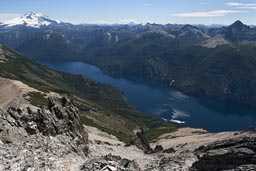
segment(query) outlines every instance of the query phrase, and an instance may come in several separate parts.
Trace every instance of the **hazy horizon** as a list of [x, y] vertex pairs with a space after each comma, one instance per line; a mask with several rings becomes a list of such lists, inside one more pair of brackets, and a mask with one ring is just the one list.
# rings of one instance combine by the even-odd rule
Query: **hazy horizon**
[[256, 5], [255, 1], [247, 0], [230, 1], [226, 0], [221, 1], [199, 0], [176, 1], [172, 0], [161, 0], [157, 1], [153, 0], [132, 0], [126, 1], [110, 0], [106, 2], [103, 2], [99, 0], [92, 1], [86, 0], [73, 0], [75, 1], [59, 0], [52, 1], [48, 0], [42, 1], [25, 0], [23, 1], [15, 0], [9, 1], [0, 1], [0, 21], [11, 19], [31, 11], [45, 14], [51, 18], [75, 24], [81, 24], [85, 23], [90, 24], [124, 24], [132, 22], [135, 23], [149, 23], [166, 24], [170, 23], [179, 24], [199, 24], [210, 25], [215, 24], [228, 25], [238, 20], [239, 20], [248, 25], [255, 25], [256, 23], [254, 19], [256, 16]]

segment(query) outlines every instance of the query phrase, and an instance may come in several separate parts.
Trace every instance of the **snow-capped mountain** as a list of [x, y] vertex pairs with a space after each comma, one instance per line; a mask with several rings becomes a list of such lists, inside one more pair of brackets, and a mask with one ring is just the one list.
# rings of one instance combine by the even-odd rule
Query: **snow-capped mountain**
[[57, 20], [50, 19], [49, 17], [42, 14], [40, 13], [30, 12], [28, 13], [27, 13], [22, 16], [9, 20], [0, 22], [0, 26], [10, 27], [14, 26], [23, 25], [29, 27], [39, 28], [45, 26], [60, 24], [63, 23]]

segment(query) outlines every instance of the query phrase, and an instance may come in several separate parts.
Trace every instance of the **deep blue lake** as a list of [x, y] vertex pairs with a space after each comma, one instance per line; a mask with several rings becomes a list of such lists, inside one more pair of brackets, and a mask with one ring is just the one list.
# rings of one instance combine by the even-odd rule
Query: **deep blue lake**
[[211, 132], [242, 130], [246, 129], [253, 125], [256, 125], [256, 110], [235, 104], [232, 104], [210, 100], [201, 100], [185, 95], [178, 91], [166, 85], [158, 83], [138, 80], [131, 80], [123, 78], [116, 78], [105, 75], [99, 68], [84, 62], [50, 61], [38, 61], [42, 64], [46, 65], [50, 68], [60, 71], [76, 74], [82, 74], [92, 79], [115, 87], [122, 91], [127, 101], [137, 109], [145, 113], [161, 118], [166, 121], [179, 124], [181, 126], [199, 127], [207, 130]]

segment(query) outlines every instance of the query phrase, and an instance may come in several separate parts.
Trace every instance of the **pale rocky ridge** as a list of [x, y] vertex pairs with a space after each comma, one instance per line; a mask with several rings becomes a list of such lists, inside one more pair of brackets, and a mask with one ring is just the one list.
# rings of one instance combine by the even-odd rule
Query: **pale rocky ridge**
[[217, 36], [208, 39], [200, 44], [202, 46], [208, 48], [216, 48], [217, 46], [226, 45], [230, 45], [231, 47], [231, 43], [223, 38], [221, 35], [215, 35]]
[[[179, 171], [194, 170], [237, 170], [241, 171], [248, 170], [255, 170], [256, 166], [256, 128], [241, 132], [208, 133], [202, 129], [182, 128], [175, 132], [163, 135], [159, 139], [154, 142], [150, 143], [146, 140], [142, 132], [137, 130], [135, 133], [134, 145], [127, 145], [120, 141], [115, 137], [99, 130], [96, 128], [82, 125], [79, 114], [79, 110], [73, 105], [72, 101], [66, 98], [53, 97], [49, 97], [49, 104], [47, 109], [43, 109], [33, 106], [20, 96], [20, 103], [10, 103], [0, 110], [0, 170], [67, 170], [92, 170], [113, 171], [117, 170], [126, 171], [164, 171], [175, 170]], [[21, 93], [20, 86], [15, 86], [11, 89]], [[2, 84], [9, 84], [14, 80], [6, 80]], [[21, 94], [17, 93], [12, 96], [14, 97]]]

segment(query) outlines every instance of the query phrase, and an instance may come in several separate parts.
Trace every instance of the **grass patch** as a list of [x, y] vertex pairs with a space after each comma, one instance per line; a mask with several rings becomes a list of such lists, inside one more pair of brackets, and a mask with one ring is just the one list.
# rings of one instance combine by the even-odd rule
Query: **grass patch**
[[115, 136], [121, 141], [125, 143], [129, 143], [131, 139], [131, 135], [128, 135], [124, 133], [115, 131], [115, 130], [108, 128], [102, 126], [98, 124], [91, 119], [86, 117], [87, 116], [81, 115], [81, 117], [83, 124], [86, 124], [84, 125], [95, 127], [102, 131]]
[[29, 98], [29, 102], [33, 105], [39, 107], [47, 107], [48, 103], [48, 100], [45, 96], [45, 95], [39, 92], [31, 92], [27, 95], [31, 98]]
[[207, 134], [207, 132], [205, 131], [201, 131], [197, 130], [199, 131], [192, 131], [193, 134]]
[[166, 133], [170, 133], [175, 131], [178, 129], [174, 127], [164, 127], [162, 128], [156, 128], [150, 129], [146, 131], [145, 132], [145, 136], [151, 141], [156, 139], [161, 135]]

